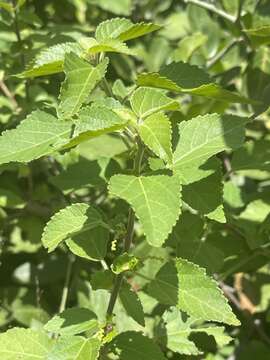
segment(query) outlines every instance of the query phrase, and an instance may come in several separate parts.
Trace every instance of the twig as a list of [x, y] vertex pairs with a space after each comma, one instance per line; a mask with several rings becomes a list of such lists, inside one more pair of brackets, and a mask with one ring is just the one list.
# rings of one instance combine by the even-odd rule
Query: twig
[[236, 19], [235, 17], [222, 10], [215, 7], [215, 6], [204, 1], [198, 0], [186, 0], [184, 1], [188, 4], [193, 4], [210, 11], [227, 20], [232, 23], [235, 23]]
[[[107, 319], [110, 319], [119, 293], [124, 276], [125, 275], [121, 273], [117, 275], [112, 292], [110, 297], [108, 306], [107, 311]], [[134, 230], [135, 215], [134, 211], [130, 207], [128, 218], [127, 229], [127, 233], [124, 242], [124, 252], [128, 252], [131, 246], [133, 238]], [[144, 151], [144, 147], [139, 137], [137, 139], [138, 150], [136, 156], [134, 160], [134, 167], [133, 171], [134, 175], [139, 175], [141, 170], [141, 165], [143, 157]]]
[[61, 302], [60, 301], [59, 311], [60, 313], [65, 310], [68, 296], [70, 280], [71, 277], [72, 267], [75, 260], [75, 258], [72, 254], [69, 258], [67, 268], [66, 274], [65, 281], [62, 293]]
[[15, 110], [19, 110], [19, 106], [15, 98], [15, 97], [10, 91], [2, 79], [0, 82], [0, 87], [2, 91], [5, 95], [8, 99], [9, 98]]
[[218, 54], [208, 61], [206, 66], [209, 70], [212, 67], [226, 55], [233, 47], [243, 41], [243, 39], [241, 38], [239, 39], [234, 39], [218, 53]]

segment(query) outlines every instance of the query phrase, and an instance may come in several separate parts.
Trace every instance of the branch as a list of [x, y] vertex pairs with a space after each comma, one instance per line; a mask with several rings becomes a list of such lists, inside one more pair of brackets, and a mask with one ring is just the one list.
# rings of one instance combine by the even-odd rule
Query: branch
[[204, 1], [198, 0], [186, 0], [184, 1], [188, 4], [193, 4], [205, 9], [206, 9], [212, 12], [225, 19], [234, 24], [236, 20], [237, 19], [233, 16], [220, 9], [216, 8], [215, 6]]

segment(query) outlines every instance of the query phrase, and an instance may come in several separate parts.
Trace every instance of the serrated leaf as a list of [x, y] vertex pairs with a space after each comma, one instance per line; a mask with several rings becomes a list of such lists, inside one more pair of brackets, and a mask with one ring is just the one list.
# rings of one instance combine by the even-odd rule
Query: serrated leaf
[[142, 305], [139, 298], [137, 294], [133, 291], [128, 283], [124, 283], [121, 287], [119, 294], [120, 299], [124, 308], [129, 316], [131, 317], [138, 323], [142, 326], [145, 326], [144, 314]]
[[203, 96], [233, 103], [257, 103], [257, 102], [241, 96], [236, 93], [224, 89], [219, 85], [213, 82], [209, 75], [200, 68], [196, 66], [181, 62], [176, 62], [162, 67], [159, 73], [143, 73], [137, 76], [137, 84], [141, 86], [149, 86], [166, 89], [172, 91], [194, 95]]
[[109, 188], [110, 193], [119, 197], [127, 201], [133, 208], [141, 224], [147, 240], [150, 245], [159, 247], [161, 246], [171, 231], [177, 220], [180, 213], [180, 185], [178, 179], [174, 177], [164, 176], [151, 176], [147, 177], [143, 176], [140, 177], [124, 175], [115, 175], [110, 179]]
[[162, 304], [171, 305], [176, 305], [177, 303], [178, 281], [176, 269], [172, 262], [168, 262], [163, 265], [156, 275], [154, 280], [149, 283], [147, 287], [147, 294], [156, 299]]
[[89, 44], [87, 46], [86, 50], [88, 54], [97, 54], [103, 52], [113, 52], [120, 53], [128, 55], [136, 55], [136, 52], [128, 48], [128, 46], [123, 42], [117, 39], [105, 39], [99, 42], [94, 39], [95, 38], [90, 38]]
[[197, 347], [193, 341], [189, 339], [189, 335], [197, 333], [206, 333], [206, 334], [214, 337], [218, 345], [222, 347], [228, 344], [232, 339], [232, 338], [224, 333], [224, 327], [220, 327], [212, 325], [204, 326], [195, 326], [199, 319], [192, 317], [190, 317], [184, 321], [183, 317], [178, 309], [172, 308], [165, 312], [162, 318], [165, 322], [167, 342], [167, 348], [174, 352], [187, 355], [197, 355], [202, 353]]
[[91, 333], [95, 333], [98, 329], [98, 322], [96, 317], [94, 313], [88, 309], [84, 308], [70, 308], [56, 315], [51, 319], [47, 323], [44, 327], [45, 330], [51, 332], [55, 334], [69, 336], [75, 335], [87, 331]]
[[223, 223], [227, 222], [223, 210], [223, 189], [221, 169], [213, 174], [207, 177], [186, 186], [183, 186], [182, 194], [183, 196], [183, 201], [185, 202], [193, 209], [213, 220]]
[[43, 50], [38, 54], [34, 60], [28, 67], [25, 71], [17, 75], [17, 77], [24, 78], [35, 77], [54, 74], [58, 73], [63, 71], [63, 67], [65, 55], [72, 52], [78, 55], [78, 56], [82, 54], [82, 49], [78, 43], [64, 43], [55, 45]]
[[152, 340], [138, 332], [128, 331], [129, 332], [124, 332], [117, 336], [113, 341], [111, 346], [111, 350], [116, 354], [120, 355], [120, 360], [150, 360], [148, 359], [155, 360], [166, 360], [163, 354], [159, 348]]
[[58, 338], [56, 344], [50, 352], [47, 360], [98, 360], [99, 351], [101, 344], [99, 340], [95, 338], [88, 339], [80, 336], [62, 336]]
[[178, 297], [178, 303], [177, 307], [190, 315], [206, 321], [211, 321], [222, 322], [231, 325], [240, 325], [240, 323], [232, 311], [226, 299], [219, 288], [217, 282], [206, 274], [205, 269], [202, 268], [184, 259], [178, 258], [176, 261], [176, 266], [179, 284]]
[[161, 113], [156, 113], [147, 117], [143, 123], [138, 128], [140, 136], [143, 141], [156, 155], [167, 163], [172, 163], [172, 133], [171, 124], [169, 118], [165, 114]]
[[150, 23], [143, 23], [133, 24], [130, 20], [123, 18], [112, 18], [114, 19], [107, 20], [99, 24], [97, 28], [95, 33], [96, 39], [100, 42], [107, 39], [117, 39], [123, 41], [125, 41], [139, 37], [140, 37], [146, 34], [160, 29], [161, 27], [157, 25]]
[[181, 169], [188, 164], [189, 165], [196, 160], [197, 165], [201, 164], [210, 157], [224, 150], [236, 149], [242, 145], [245, 135], [245, 124], [247, 123], [247, 119], [231, 115], [208, 114], [206, 115], [196, 117], [188, 121], [182, 121], [179, 125], [179, 135], [180, 137], [173, 156], [173, 167], [176, 174], [181, 173]]
[[72, 122], [60, 122], [53, 116], [45, 112], [38, 110], [36, 110], [29, 115], [14, 129], [3, 132], [0, 138], [0, 164], [7, 163], [13, 161], [24, 162], [28, 162], [51, 153], [58, 148], [58, 144], [62, 141], [67, 141], [70, 137], [72, 126]]
[[77, 113], [82, 105], [86, 100], [90, 93], [101, 79], [105, 76], [108, 64], [108, 59], [104, 59], [101, 63], [94, 67], [86, 61], [80, 58], [74, 53], [70, 53], [65, 56], [64, 66], [64, 70], [66, 75], [66, 79], [62, 85], [60, 95], [60, 102], [58, 112], [60, 117], [65, 118], [70, 118]]
[[45, 228], [43, 233], [42, 238], [43, 245], [47, 248], [49, 252], [53, 251], [62, 241], [67, 239], [80, 234], [105, 225], [100, 214], [94, 209], [89, 205], [82, 203], [76, 203], [78, 204], [73, 204], [61, 210], [54, 215], [47, 224]]
[[[68, 148], [78, 144], [91, 138], [105, 134], [105, 133], [117, 131], [122, 129], [127, 125], [128, 119], [122, 111], [116, 110], [112, 110], [105, 106], [92, 104], [92, 106], [87, 106], [80, 110], [78, 114], [78, 119], [76, 123], [72, 139], [66, 145], [65, 143], [65, 148]], [[117, 115], [117, 111], [120, 113]]]
[[133, 93], [130, 100], [131, 106], [136, 115], [141, 119], [145, 118], [150, 115], [157, 112], [169, 110], [179, 110], [180, 106], [179, 102], [170, 98], [161, 92], [157, 90], [145, 87], [140, 87]]
[[18, 328], [13, 328], [4, 333], [0, 334], [0, 354], [1, 360], [20, 360], [18, 359], [29, 360], [38, 359], [43, 360], [47, 359], [47, 357], [53, 345], [53, 340], [49, 338], [45, 332], [30, 329]]

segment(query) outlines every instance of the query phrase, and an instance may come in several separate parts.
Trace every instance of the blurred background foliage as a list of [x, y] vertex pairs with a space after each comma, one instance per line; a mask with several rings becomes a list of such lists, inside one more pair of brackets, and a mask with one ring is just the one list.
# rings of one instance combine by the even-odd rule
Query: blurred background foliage
[[[269, 136], [270, 120], [268, 108], [270, 95], [270, 4], [268, 0], [229, 0], [201, 1], [198, 7], [197, 1], [163, 0], [17, 0], [0, 2], [0, 126], [2, 131], [12, 128], [36, 107], [49, 110], [56, 105], [63, 74], [23, 80], [13, 76], [23, 71], [40, 51], [56, 44], [79, 41], [81, 37], [91, 35], [100, 22], [113, 17], [128, 17], [134, 22], [151, 21], [165, 26], [160, 31], [129, 43], [137, 55], [133, 57], [110, 53], [110, 66], [107, 78], [116, 96], [124, 98], [136, 79], [138, 73], [158, 71], [162, 66], [176, 60], [198, 65], [206, 69], [218, 83], [228, 90], [236, 91], [253, 99], [263, 100], [262, 105], [229, 104], [225, 102], [187, 95], [177, 96], [183, 107], [171, 117], [172, 124], [211, 112], [224, 113], [228, 112], [242, 116], [259, 115], [248, 127], [247, 134], [248, 142], [233, 154], [222, 158], [224, 166], [224, 188], [223, 197], [227, 224], [221, 224], [202, 219], [188, 212], [178, 224], [177, 232], [184, 240], [179, 251], [173, 234], [169, 240], [171, 247], [176, 253], [205, 267], [210, 274], [218, 275], [220, 283], [242, 322], [241, 329], [228, 330], [235, 340], [229, 345], [217, 350], [210, 341], [203, 341], [206, 360], [235, 359], [270, 359], [270, 270], [269, 266], [270, 250], [270, 167]], [[88, 201], [99, 206], [109, 218], [116, 234], [111, 240], [115, 245], [123, 236], [123, 227], [127, 206], [122, 201], [110, 202], [106, 195], [106, 182], [110, 176], [125, 167], [130, 160], [130, 149], [115, 135], [104, 135], [82, 144], [68, 152], [34, 161], [27, 165], [17, 164], [1, 165], [0, 170], [0, 250], [1, 254], [0, 297], [0, 326], [3, 331], [15, 325], [37, 327], [45, 323], [58, 309], [68, 268], [72, 265], [72, 274], [68, 304], [84, 306], [94, 310], [102, 319], [108, 298], [105, 282], [103, 290], [95, 289], [95, 283], [101, 274], [100, 262], [90, 263], [81, 258], [71, 259], [64, 245], [49, 255], [41, 246], [41, 235], [44, 225], [53, 213], [72, 202]], [[162, 311], [155, 299], [139, 291], [147, 318], [147, 332], [155, 337]], [[153, 277], [161, 265], [159, 259], [168, 256], [166, 249], [154, 249], [142, 242], [136, 249], [136, 253], [158, 258], [150, 265], [146, 261], [141, 272], [145, 277]], [[118, 330], [138, 329], [139, 325], [127, 317], [122, 307], [118, 303], [116, 321]], [[143, 277], [134, 277], [133, 285], [140, 289], [148, 282]], [[103, 90], [96, 89], [88, 101], [104, 97]], [[113, 251], [108, 250], [108, 262], [114, 257]], [[171, 355], [170, 359], [181, 359], [187, 356]]]

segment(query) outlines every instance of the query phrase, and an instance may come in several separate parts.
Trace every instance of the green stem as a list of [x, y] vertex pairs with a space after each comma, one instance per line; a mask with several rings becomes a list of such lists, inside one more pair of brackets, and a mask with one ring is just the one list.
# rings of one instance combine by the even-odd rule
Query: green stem
[[204, 1], [198, 0], [186, 0], [184, 1], [188, 4], [193, 4], [210, 11], [227, 20], [232, 23], [235, 23], [236, 19], [235, 17], [229, 14], [222, 10], [215, 7], [215, 6]]
[[61, 302], [60, 301], [59, 311], [60, 313], [65, 310], [68, 296], [70, 280], [71, 278], [72, 267], [75, 260], [76, 259], [72, 256], [70, 256], [68, 262], [66, 274], [64, 286], [62, 293]]
[[[110, 298], [107, 310], [107, 316], [108, 320], [111, 317], [122, 283], [124, 277], [124, 273], [119, 273], [116, 277], [113, 289]], [[134, 232], [135, 213], [131, 207], [129, 211], [127, 226], [127, 233], [124, 242], [124, 251], [129, 252], [132, 243]], [[134, 160], [134, 167], [133, 171], [134, 175], [138, 176], [140, 174], [144, 151], [144, 147], [138, 135], [137, 139], [138, 150], [136, 156]]]

